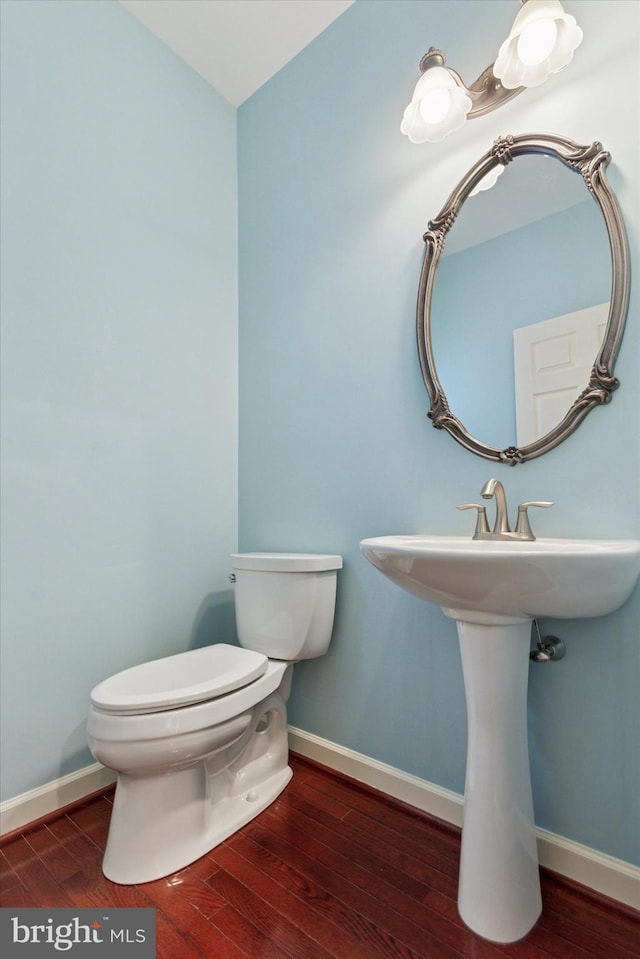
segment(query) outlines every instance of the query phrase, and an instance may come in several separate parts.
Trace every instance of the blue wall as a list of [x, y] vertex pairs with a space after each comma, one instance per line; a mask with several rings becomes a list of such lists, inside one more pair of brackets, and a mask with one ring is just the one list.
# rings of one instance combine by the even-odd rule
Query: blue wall
[[[623, 206], [636, 262], [638, 246], [637, 5], [624, 2], [565, 4], [579, 19], [586, 37], [570, 69], [439, 144], [415, 147], [399, 134], [400, 117], [417, 77], [417, 62], [430, 44], [442, 47], [468, 82], [485, 68], [511, 23], [513, 5], [502, 2], [457, 2], [422, 2], [360, 0], [239, 110], [240, 280], [240, 548], [326, 550], [344, 554], [334, 638], [326, 658], [297, 666], [289, 717], [291, 724], [452, 790], [463, 792], [466, 740], [464, 691], [454, 623], [434, 607], [403, 593], [364, 561], [357, 546], [363, 537], [393, 533], [470, 533], [471, 519], [454, 508], [474, 497], [491, 474], [504, 480], [511, 505], [529, 498], [555, 500], [555, 508], [536, 517], [539, 536], [638, 536], [638, 325], [637, 284], [617, 372], [623, 384], [608, 408], [593, 411], [578, 432], [554, 452], [514, 470], [478, 459], [431, 426], [415, 348], [414, 315], [424, 230], [466, 170], [501, 133], [556, 132], [585, 144], [599, 138], [613, 154], [612, 178]], [[542, 624], [567, 640], [568, 657], [558, 665], [530, 669], [530, 735], [537, 824], [624, 860], [640, 860], [637, 800], [639, 741], [638, 591], [616, 615], [592, 621]], [[507, 274], [502, 282], [505, 300], [514, 294]], [[623, 96], [624, 111], [611, 108]]]
[[228, 556], [237, 544], [237, 290], [236, 111], [115, 2], [73, 0], [2, 2], [2, 733], [2, 798], [12, 797], [91, 763], [85, 729], [89, 690], [97, 681], [128, 665], [203, 641], [227, 586]]

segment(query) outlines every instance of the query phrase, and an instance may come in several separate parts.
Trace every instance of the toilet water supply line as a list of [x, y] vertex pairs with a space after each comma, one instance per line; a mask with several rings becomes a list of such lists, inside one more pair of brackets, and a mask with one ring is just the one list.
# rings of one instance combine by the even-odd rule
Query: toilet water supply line
[[542, 637], [540, 631], [538, 619], [536, 617], [533, 621], [537, 636], [537, 644], [536, 648], [530, 652], [530, 659], [537, 663], [555, 662], [561, 660], [566, 654], [566, 647], [564, 641], [552, 635]]

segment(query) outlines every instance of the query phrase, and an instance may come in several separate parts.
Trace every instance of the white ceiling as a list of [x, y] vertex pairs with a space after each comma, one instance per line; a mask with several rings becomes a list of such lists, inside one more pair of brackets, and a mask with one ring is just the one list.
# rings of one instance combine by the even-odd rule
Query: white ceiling
[[355, 0], [118, 0], [121, 4], [235, 106], [239, 105], [277, 72], [352, 4]]

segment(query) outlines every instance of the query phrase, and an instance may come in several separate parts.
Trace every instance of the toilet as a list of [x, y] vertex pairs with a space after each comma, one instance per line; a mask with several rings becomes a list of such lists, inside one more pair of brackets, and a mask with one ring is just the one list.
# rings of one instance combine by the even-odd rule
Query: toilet
[[119, 773], [103, 866], [105, 877], [119, 884], [141, 884], [171, 874], [196, 860], [255, 817], [277, 798], [292, 776], [288, 758], [286, 706], [295, 662], [324, 655], [331, 639], [335, 605], [337, 570], [343, 567], [340, 555], [280, 553], [248, 553], [232, 555], [238, 647], [222, 643], [173, 655], [129, 668], [103, 681], [92, 690], [87, 728], [89, 745], [96, 760]]

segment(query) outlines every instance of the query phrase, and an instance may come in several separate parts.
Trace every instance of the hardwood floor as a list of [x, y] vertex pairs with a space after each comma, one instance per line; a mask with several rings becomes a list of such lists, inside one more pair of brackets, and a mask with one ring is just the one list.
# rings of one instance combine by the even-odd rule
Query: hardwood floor
[[155, 907], [158, 959], [452, 959], [636, 959], [640, 956], [640, 914], [549, 874], [543, 874], [543, 914], [533, 930], [519, 944], [493, 945], [470, 932], [458, 917], [456, 903], [459, 839], [458, 831], [292, 756], [293, 779], [281, 797], [260, 816], [206, 856], [171, 877], [137, 886], [119, 886], [104, 879], [100, 867], [111, 811], [111, 793], [90, 800], [60, 817], [11, 837], [0, 849], [2, 867], [1, 906]]

